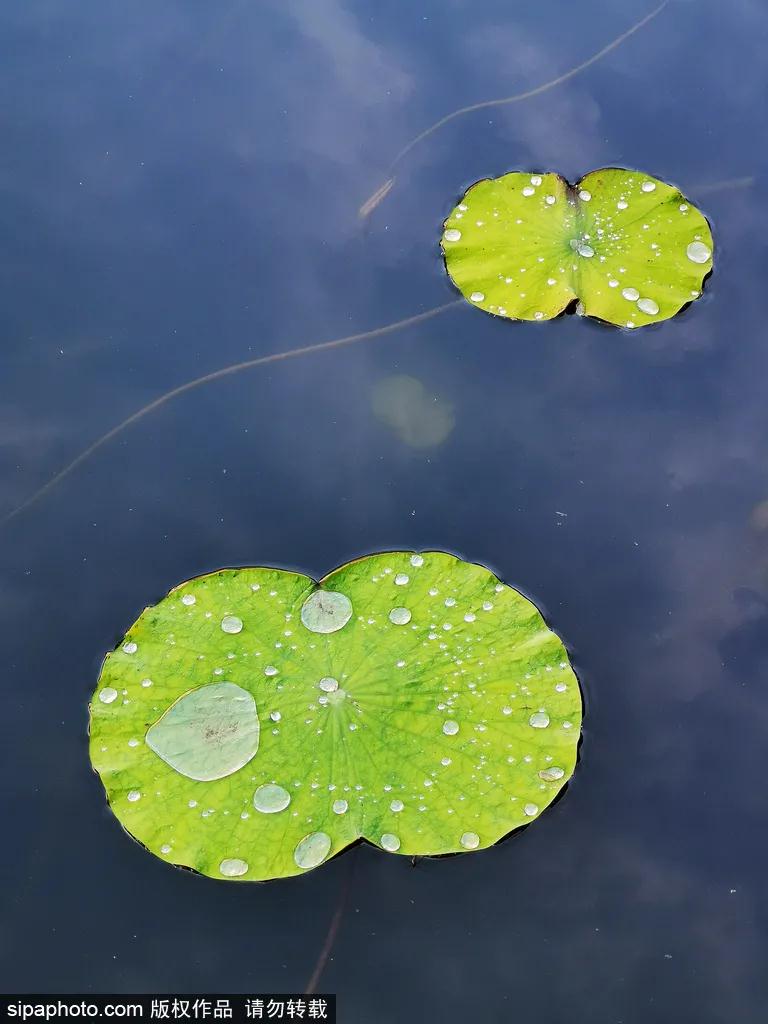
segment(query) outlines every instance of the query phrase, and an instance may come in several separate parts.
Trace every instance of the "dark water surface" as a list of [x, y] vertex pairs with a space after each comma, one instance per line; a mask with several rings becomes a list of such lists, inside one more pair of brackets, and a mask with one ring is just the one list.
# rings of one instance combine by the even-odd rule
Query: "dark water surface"
[[[500, 322], [464, 306], [387, 337], [238, 374], [179, 397], [111, 442], [0, 532], [3, 652], [1, 922], [2, 989], [38, 992], [300, 990], [310, 976], [345, 879], [349, 854], [301, 878], [257, 886], [226, 885], [167, 867], [128, 838], [111, 815], [87, 758], [86, 708], [102, 658], [142, 609], [182, 579], [228, 564], [275, 564], [320, 575], [356, 555], [384, 548], [441, 547], [486, 564], [536, 599], [572, 647], [588, 701], [581, 764], [563, 799], [527, 830], [485, 853], [417, 864], [361, 846], [348, 906], [321, 988], [340, 993], [341, 1020], [352, 1023], [447, 1021], [639, 1024], [765, 1022], [768, 1010], [765, 781], [768, 764], [768, 510], [768, 445], [765, 182], [768, 8], [757, 0], [674, 2], [619, 49], [564, 85], [522, 104], [466, 115], [419, 145], [400, 165], [396, 187], [365, 224], [356, 209], [387, 176], [388, 161], [413, 136], [452, 108], [536, 86], [586, 58], [649, 11], [653, 0], [528, 3], [301, 0], [6, 1], [0, 9], [1, 512], [10, 511], [108, 428], [169, 388], [226, 364], [386, 324], [452, 299], [436, 249], [441, 221], [469, 182], [513, 168], [559, 170], [571, 179], [604, 164], [638, 167], [679, 185], [711, 218], [719, 253], [705, 298], [665, 325], [628, 334], [569, 317], [529, 326]], [[392, 374], [416, 377], [453, 427], [443, 442], [417, 448], [424, 412], [400, 431], [373, 413], [373, 392]], [[747, 175], [753, 186], [707, 187]]]

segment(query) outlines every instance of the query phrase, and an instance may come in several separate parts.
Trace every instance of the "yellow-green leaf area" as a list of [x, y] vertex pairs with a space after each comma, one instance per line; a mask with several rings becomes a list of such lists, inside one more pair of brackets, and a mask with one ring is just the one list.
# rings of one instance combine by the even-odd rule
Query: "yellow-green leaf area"
[[714, 244], [707, 219], [675, 187], [641, 172], [614, 167], [592, 171], [573, 186], [556, 174], [512, 173], [474, 183], [445, 221], [441, 246], [449, 276], [469, 302], [496, 316], [522, 320], [545, 320], [556, 317], [577, 299], [579, 312], [621, 327], [636, 328], [669, 319], [701, 295], [704, 281], [712, 269]]
[[362, 837], [387, 852], [411, 855], [459, 853], [485, 848], [538, 816], [554, 799], [575, 770], [581, 722], [582, 696], [563, 644], [530, 601], [484, 568], [441, 552], [396, 552], [367, 556], [336, 570], [319, 583], [299, 574], [267, 568], [227, 569], [188, 581], [143, 613], [114, 652], [106, 657], [91, 705], [91, 762], [104, 783], [111, 808], [127, 831], [157, 856], [215, 878], [236, 881], [263, 880], [305, 873]]

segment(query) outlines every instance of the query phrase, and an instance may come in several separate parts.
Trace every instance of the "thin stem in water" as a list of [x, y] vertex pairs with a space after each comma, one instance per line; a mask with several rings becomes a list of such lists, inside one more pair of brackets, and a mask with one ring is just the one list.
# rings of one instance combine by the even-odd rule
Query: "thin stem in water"
[[[458, 108], [438, 120], [407, 143], [397, 154], [390, 165], [390, 171], [418, 144], [446, 124], [464, 115], [478, 110], [515, 103], [538, 96], [564, 83], [591, 66], [614, 50], [657, 16], [668, 4], [669, 0], [664, 1], [631, 27], [589, 58], [561, 75], [529, 90], [506, 97], [483, 101]], [[388, 180], [373, 193], [360, 207], [358, 215], [362, 218], [366, 218], [391, 190], [395, 182], [395, 178], [392, 174]]]
[[219, 379], [261, 366], [373, 339], [422, 322], [462, 303], [461, 298], [423, 312], [374, 329], [315, 344], [276, 353], [229, 365], [189, 381], [170, 390], [148, 403], [101, 436], [32, 495], [0, 520], [0, 525], [4, 525], [34, 504], [98, 450], [130, 426], [180, 395]]
[[336, 908], [330, 922], [327, 934], [312, 973], [305, 987], [304, 994], [310, 995], [316, 992], [322, 975], [334, 946], [344, 913], [353, 881], [356, 850], [352, 849], [347, 854], [347, 864]]
[[747, 188], [751, 187], [755, 183], [755, 179], [752, 175], [739, 178], [735, 178], [691, 187], [690, 191], [692, 195], [708, 195], [724, 191], [729, 191]]

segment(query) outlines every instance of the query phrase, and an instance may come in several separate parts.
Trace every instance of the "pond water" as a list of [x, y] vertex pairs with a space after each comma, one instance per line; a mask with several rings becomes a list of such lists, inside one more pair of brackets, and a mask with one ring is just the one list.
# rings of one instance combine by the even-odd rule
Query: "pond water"
[[[763, 1022], [768, 998], [765, 794], [768, 759], [768, 404], [765, 399], [766, 138], [759, 119], [766, 102], [768, 10], [756, 0], [673, 2], [620, 47], [562, 85], [521, 103], [467, 113], [416, 145], [398, 165], [395, 186], [365, 221], [358, 206], [389, 177], [389, 161], [416, 134], [456, 107], [533, 88], [585, 60], [649, 12], [654, 2], [422, 3], [325, 0], [8, 2], [0, 10], [2, 321], [1, 514], [11, 511], [111, 427], [171, 388], [229, 364], [376, 328], [453, 300], [437, 251], [442, 220], [471, 181], [509, 169], [559, 170], [572, 180], [600, 165], [634, 166], [678, 185], [710, 217], [719, 251], [704, 298], [667, 324], [629, 334], [569, 316], [544, 324], [512, 325], [462, 305], [382, 337], [236, 373], [183, 394], [132, 424], [2, 528], [3, 757], [0, 949], [3, 990], [42, 992], [292, 991], [306, 986], [346, 885], [349, 895], [319, 989], [339, 993], [340, 1020], [634, 1024]], [[562, 799], [530, 827], [485, 853], [417, 863], [362, 846], [301, 878], [262, 885], [227, 885], [167, 867], [128, 838], [110, 813], [87, 756], [87, 706], [102, 658], [141, 611], [179, 581], [228, 564], [274, 564], [321, 576], [339, 563], [379, 549], [435, 547], [484, 563], [535, 599], [571, 647], [587, 696], [582, 760]]]

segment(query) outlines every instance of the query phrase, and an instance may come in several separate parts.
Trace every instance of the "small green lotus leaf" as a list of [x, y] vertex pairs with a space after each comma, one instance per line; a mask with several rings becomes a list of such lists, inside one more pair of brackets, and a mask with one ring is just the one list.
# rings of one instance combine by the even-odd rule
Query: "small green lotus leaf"
[[224, 570], [186, 582], [141, 615], [117, 649], [106, 657], [91, 706], [91, 759], [104, 784], [111, 807], [124, 827], [158, 857], [214, 877], [242, 881], [283, 877], [310, 870], [362, 837], [384, 850], [409, 855], [447, 854], [484, 848], [540, 815], [575, 771], [582, 707], [579, 685], [562, 644], [531, 602], [485, 569], [441, 552], [397, 552], [368, 556], [336, 570], [320, 583], [292, 572], [262, 568]]
[[672, 186], [636, 171], [609, 167], [591, 172], [573, 187], [557, 174], [512, 173], [473, 184], [445, 222], [441, 243], [448, 274], [467, 300], [493, 315], [522, 320], [546, 320], [561, 314], [575, 298], [580, 300], [579, 312], [622, 327], [635, 328], [668, 319], [701, 294], [703, 281], [712, 269], [713, 240], [707, 219]]

